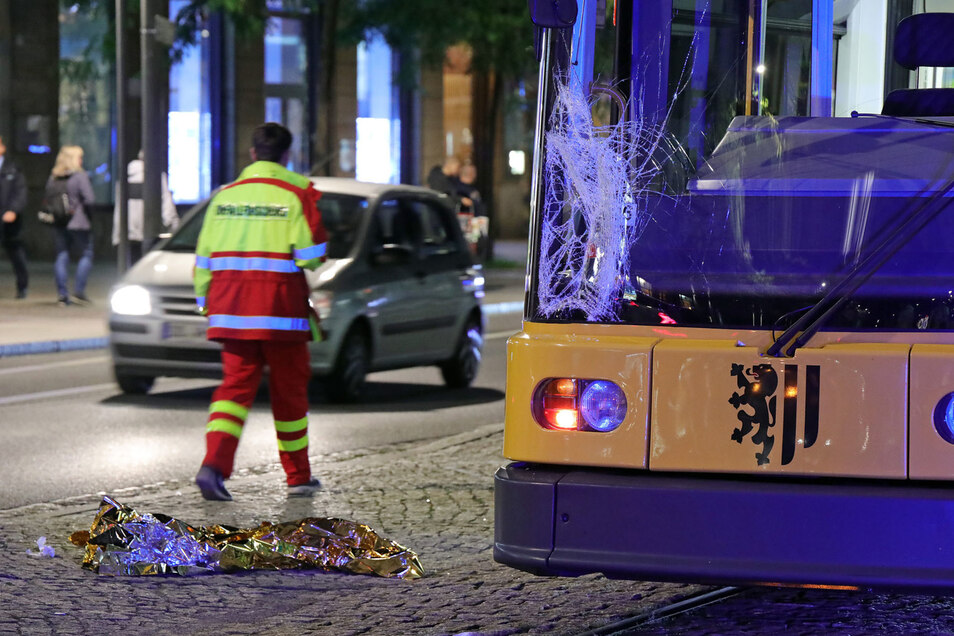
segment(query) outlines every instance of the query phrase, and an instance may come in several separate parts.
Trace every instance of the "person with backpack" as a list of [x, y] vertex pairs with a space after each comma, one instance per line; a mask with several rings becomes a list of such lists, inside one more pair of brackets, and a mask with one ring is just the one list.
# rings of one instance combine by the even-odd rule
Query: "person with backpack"
[[[74, 304], [88, 305], [90, 301], [84, 292], [93, 262], [92, 224], [88, 208], [95, 200], [89, 177], [82, 167], [83, 151], [80, 146], [65, 146], [60, 149], [46, 186], [44, 196], [44, 211], [40, 213], [40, 219], [52, 227], [55, 252], [54, 272], [58, 296], [58, 305], [63, 306]], [[68, 292], [69, 266], [72, 252], [79, 255], [75, 274], [72, 297]]]
[[27, 189], [24, 177], [12, 161], [5, 157], [6, 149], [3, 138], [0, 136], [0, 240], [13, 266], [16, 282], [16, 299], [25, 299], [27, 294], [28, 278], [26, 258], [20, 235], [22, 223], [22, 212], [27, 200]]

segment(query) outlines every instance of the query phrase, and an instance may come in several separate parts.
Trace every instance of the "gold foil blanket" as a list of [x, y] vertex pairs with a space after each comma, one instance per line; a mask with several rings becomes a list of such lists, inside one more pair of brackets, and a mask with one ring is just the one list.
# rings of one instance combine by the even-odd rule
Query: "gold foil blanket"
[[141, 513], [105, 496], [89, 531], [77, 531], [69, 537], [73, 544], [85, 548], [83, 567], [104, 575], [124, 575], [193, 574], [242, 570], [321, 569], [408, 579], [420, 578], [424, 572], [417, 555], [412, 551], [379, 535], [368, 526], [344, 519], [313, 517], [278, 523], [263, 522], [256, 528], [237, 528], [223, 525], [193, 526], [163, 514]]

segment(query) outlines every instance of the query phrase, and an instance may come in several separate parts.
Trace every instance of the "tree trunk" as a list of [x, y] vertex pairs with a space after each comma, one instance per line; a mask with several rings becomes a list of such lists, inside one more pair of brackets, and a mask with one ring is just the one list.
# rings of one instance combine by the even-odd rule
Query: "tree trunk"
[[336, 37], [339, 13], [339, 0], [325, 0], [321, 5], [321, 49], [319, 75], [320, 83], [317, 120], [319, 124], [316, 130], [316, 138], [314, 146], [316, 150], [312, 170], [313, 175], [333, 176], [337, 149], [335, 143], [336, 134], [335, 125], [335, 115], [337, 108], [335, 85], [337, 64], [336, 59]]
[[498, 216], [494, 185], [496, 174], [496, 164], [499, 118], [503, 93], [500, 77], [495, 71], [474, 72], [473, 87], [473, 109], [474, 161], [477, 171], [477, 185], [486, 206], [490, 230], [486, 255], [487, 260], [492, 259], [495, 239], [499, 230], [496, 221]]

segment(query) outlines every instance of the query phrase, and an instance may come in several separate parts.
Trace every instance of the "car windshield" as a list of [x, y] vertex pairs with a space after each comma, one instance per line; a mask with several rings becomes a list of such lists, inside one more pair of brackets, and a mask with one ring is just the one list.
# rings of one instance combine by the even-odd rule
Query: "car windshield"
[[[344, 258], [351, 252], [369, 203], [365, 197], [323, 192], [317, 206], [328, 234], [328, 258]], [[197, 206], [194, 211], [186, 215], [184, 224], [161, 248], [167, 251], [194, 252], [208, 203], [207, 200]]]

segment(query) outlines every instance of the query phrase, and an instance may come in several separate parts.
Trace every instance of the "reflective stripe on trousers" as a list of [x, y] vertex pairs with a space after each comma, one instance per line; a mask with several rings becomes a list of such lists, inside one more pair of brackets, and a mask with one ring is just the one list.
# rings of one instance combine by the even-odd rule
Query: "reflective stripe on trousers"
[[222, 353], [223, 381], [213, 394], [206, 431], [207, 452], [202, 464], [211, 466], [228, 478], [232, 473], [235, 453], [251, 406], [258, 390], [264, 368], [269, 367], [269, 389], [280, 458], [289, 484], [307, 483], [311, 477], [308, 455], [308, 382], [311, 374], [307, 342], [239, 340], [224, 340]]

